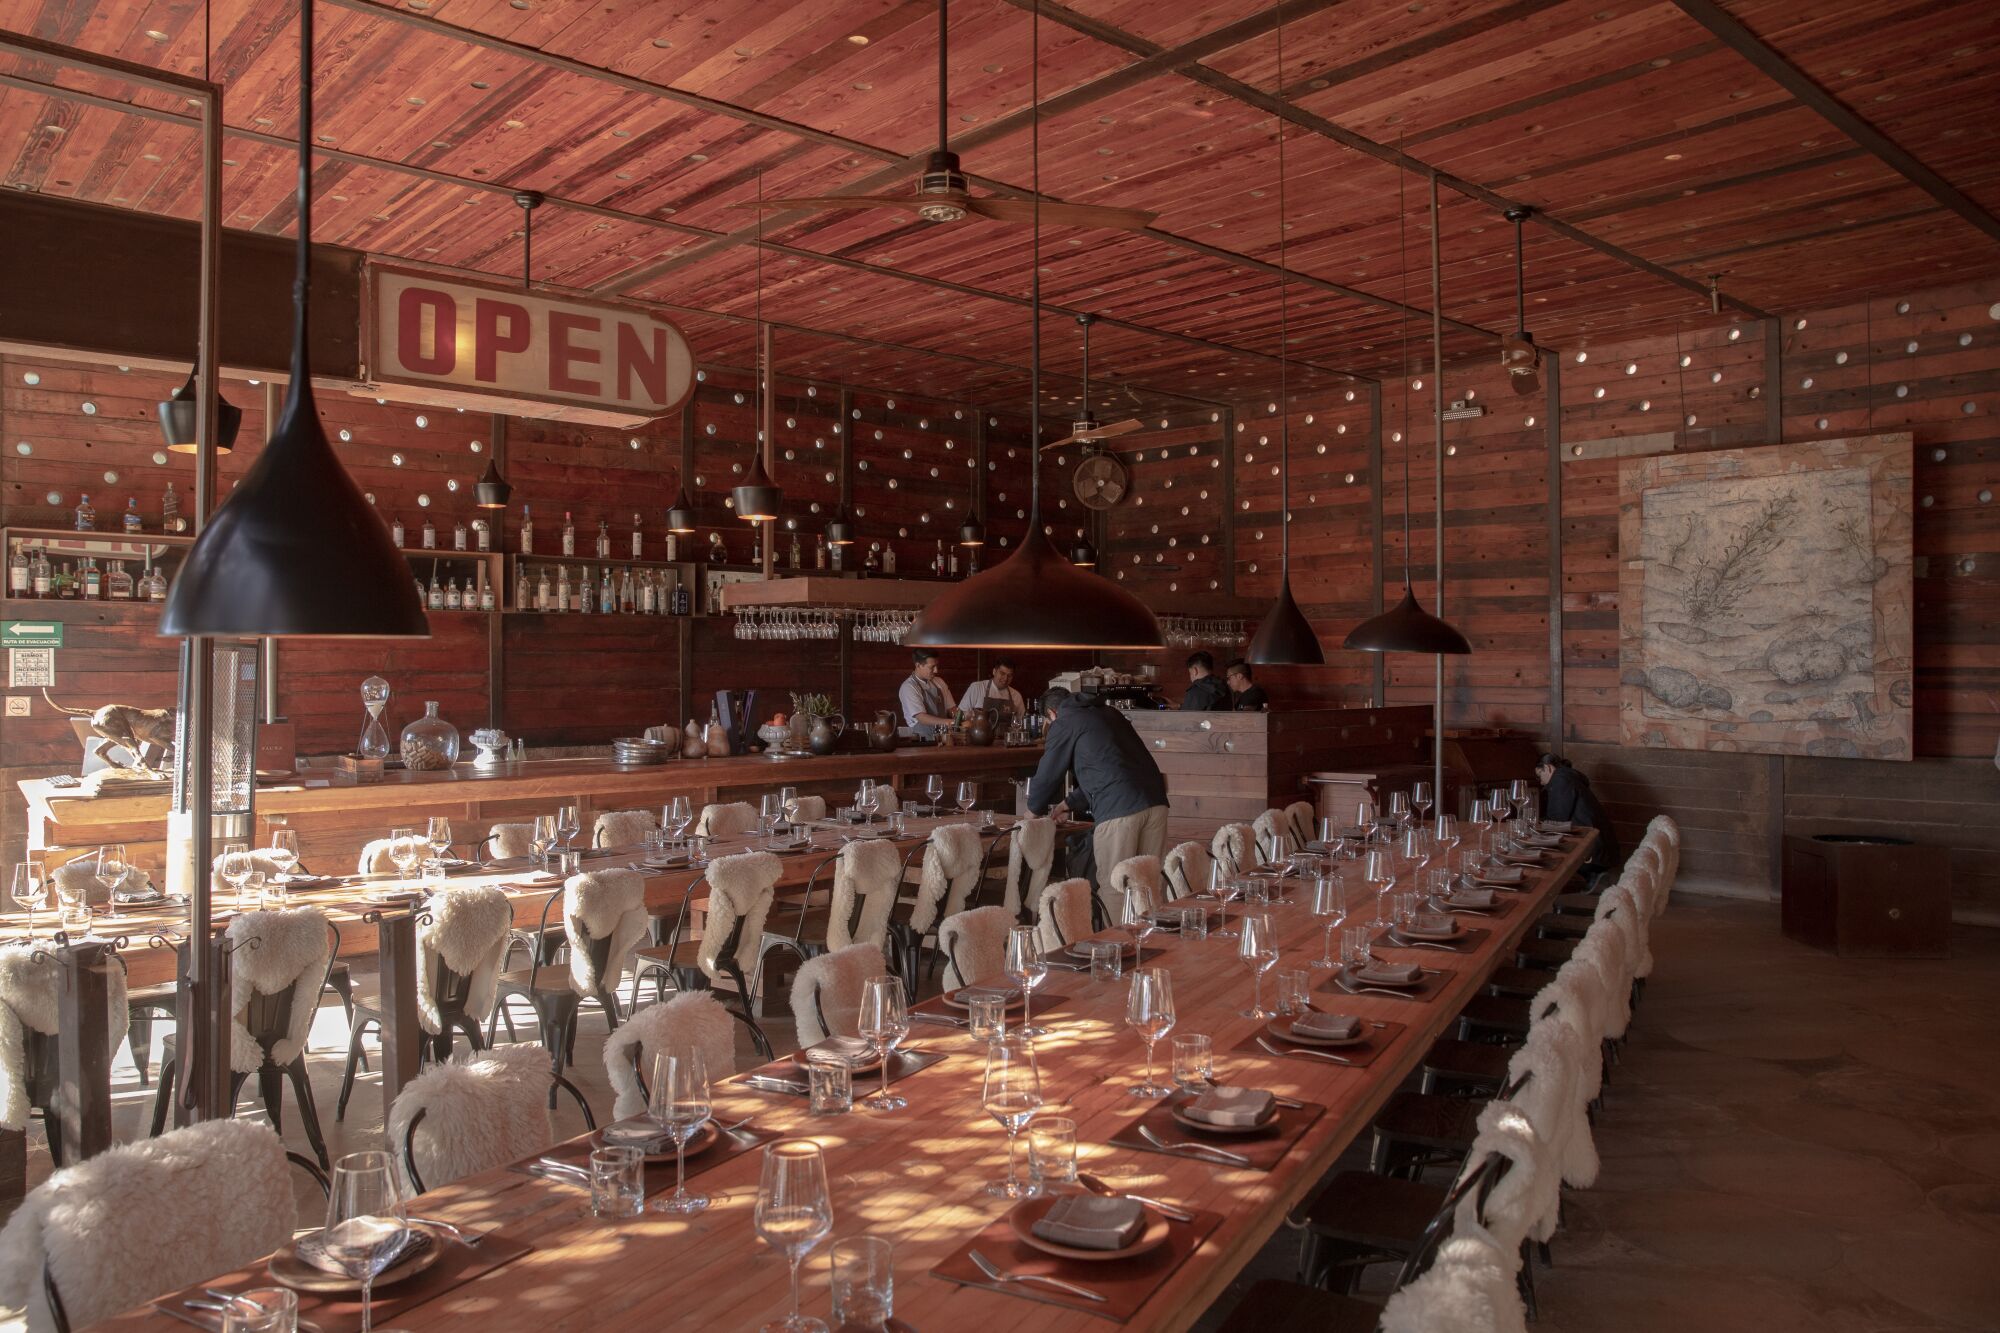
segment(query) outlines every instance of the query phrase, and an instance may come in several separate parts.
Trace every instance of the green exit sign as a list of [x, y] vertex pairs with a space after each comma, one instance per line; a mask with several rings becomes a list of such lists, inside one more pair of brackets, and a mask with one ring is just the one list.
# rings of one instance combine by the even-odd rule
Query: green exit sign
[[50, 648], [63, 646], [64, 624], [59, 621], [20, 620], [16, 621], [0, 621], [0, 648]]

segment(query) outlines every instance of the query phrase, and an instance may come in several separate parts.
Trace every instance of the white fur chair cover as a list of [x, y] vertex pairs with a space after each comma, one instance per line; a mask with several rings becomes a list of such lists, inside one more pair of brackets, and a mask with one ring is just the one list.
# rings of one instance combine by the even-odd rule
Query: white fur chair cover
[[984, 845], [979, 831], [970, 824], [942, 824], [933, 830], [922, 858], [920, 883], [910, 924], [920, 937], [930, 932], [941, 917], [955, 915], [964, 910], [978, 883], [984, 864]]
[[749, 833], [757, 826], [757, 810], [746, 802], [712, 803], [704, 806], [696, 824], [695, 833], [711, 838], [730, 838]]
[[1075, 941], [1089, 935], [1092, 929], [1090, 881], [1082, 878], [1071, 878], [1050, 886], [1043, 895], [1037, 914], [1036, 942], [1046, 952], [1061, 951]]
[[272, 996], [291, 989], [292, 1001], [287, 1034], [271, 1048], [270, 1057], [279, 1066], [287, 1065], [303, 1051], [316, 1013], [332, 949], [332, 938], [325, 915], [317, 908], [252, 911], [235, 916], [225, 931], [231, 948], [232, 1016], [232, 1070], [239, 1073], [254, 1073], [264, 1061], [264, 1052], [246, 1026], [246, 1012], [254, 994]]
[[886, 779], [878, 782], [876, 815], [884, 815], [897, 812], [901, 807], [901, 802], [893, 783], [893, 779]]
[[89, 1327], [160, 1295], [215, 1275], [247, 1267], [290, 1240], [296, 1220], [296, 1204], [283, 1142], [265, 1123], [248, 1119], [219, 1119], [117, 1147], [56, 1172], [27, 1196], [0, 1232], [0, 1305], [25, 1312], [28, 1333], [54, 1333], [41, 1278], [46, 1262], [72, 1328]]
[[1009, 840], [1007, 881], [1003, 902], [1007, 910], [1017, 918], [1024, 908], [1031, 913], [1037, 910], [1051, 872], [1056, 833], [1055, 821], [1048, 817], [1025, 816], [1016, 823]]
[[[1522, 1046], [1509, 1060], [1509, 1082], [1531, 1073], [1511, 1102], [1531, 1122], [1547, 1152], [1547, 1161], [1563, 1182], [1580, 1189], [1594, 1185], [1600, 1168], [1588, 1118], [1588, 1103], [1595, 1094], [1601, 1069], [1594, 1039], [1588, 1037], [1558, 1009], [1535, 1019]], [[1530, 1229], [1537, 1240], [1546, 1240], [1554, 1233], [1558, 1220], [1559, 1191], [1551, 1181], [1534, 1210]]]
[[615, 1099], [612, 1115], [620, 1120], [644, 1113], [647, 1101], [638, 1070], [650, 1071], [653, 1056], [663, 1048], [686, 1045], [701, 1051], [711, 1082], [732, 1074], [735, 1068], [734, 1019], [710, 991], [689, 991], [637, 1011], [604, 1042], [602, 1058]]
[[412, 1145], [416, 1169], [426, 1191], [509, 1163], [549, 1147], [554, 1137], [547, 1103], [550, 1081], [547, 1053], [530, 1044], [498, 1048], [467, 1061], [437, 1064], [406, 1085], [392, 1106], [385, 1137], [405, 1189], [415, 1188], [405, 1173], [403, 1147], [409, 1126], [420, 1110], [425, 1113]]
[[[648, 930], [649, 921], [644, 902], [644, 873], [630, 869], [614, 868], [576, 874], [566, 879], [563, 906], [564, 924], [569, 950], [570, 985], [577, 994], [587, 996], [615, 988]], [[602, 975], [590, 957], [589, 941], [610, 940]]]
[[800, 1046], [813, 1046], [833, 1036], [855, 1036], [862, 996], [867, 980], [887, 973], [883, 952], [878, 943], [863, 941], [815, 957], [802, 964], [794, 976], [790, 999]]
[[471, 978], [465, 1012], [476, 1021], [483, 1023], [493, 1010], [501, 965], [513, 923], [513, 907], [505, 892], [495, 886], [447, 887], [432, 897], [425, 911], [431, 921], [417, 925], [419, 968], [417, 995], [420, 1020], [425, 1031], [436, 1034], [442, 1031], [442, 1018], [437, 1005], [433, 979], [439, 962], [455, 973]]
[[734, 925], [740, 920], [741, 926], [733, 959], [754, 990], [757, 984], [756, 969], [765, 924], [774, 896], [774, 886], [783, 869], [779, 857], [767, 852], [750, 852], [712, 859], [706, 874], [710, 889], [708, 910], [697, 956], [698, 965], [711, 980], [723, 980], [721, 950]]
[[796, 799], [796, 819], [801, 822], [821, 821], [827, 816], [827, 802], [823, 796], [801, 796]]
[[1112, 867], [1107, 880], [1109, 921], [1116, 923], [1123, 921], [1127, 896], [1133, 889], [1144, 889], [1152, 906], [1157, 907], [1163, 903], [1165, 896], [1161, 857], [1142, 855], [1129, 857]]
[[999, 976], [1004, 968], [1008, 933], [1015, 923], [1015, 917], [1007, 908], [995, 906], [974, 909], [945, 918], [938, 927], [939, 947], [945, 958], [943, 986], [948, 990]]
[[397, 870], [390, 854], [392, 838], [373, 839], [365, 844], [357, 859], [357, 873], [362, 875], [387, 874]]
[[1479, 1113], [1474, 1141], [1466, 1160], [1468, 1172], [1487, 1157], [1496, 1155], [1508, 1159], [1511, 1165], [1489, 1190], [1482, 1210], [1475, 1202], [1473, 1213], [1500, 1245], [1514, 1251], [1527, 1236], [1546, 1239], [1551, 1235], [1560, 1207], [1561, 1181], [1551, 1159], [1551, 1146], [1532, 1116], [1517, 1102], [1489, 1101]]
[[1607, 1003], [1598, 974], [1588, 963], [1578, 963], [1573, 957], [1536, 996], [1538, 1011], [1552, 1003], [1580, 1038], [1575, 1051], [1578, 1084], [1593, 1097], [1602, 1080], [1602, 1041], [1604, 1029], [1601, 1017]]
[[1252, 826], [1257, 857], [1261, 863], [1283, 863], [1297, 847], [1292, 838], [1289, 816], [1285, 810], [1273, 807], [1257, 815]]
[[488, 844], [491, 856], [497, 859], [514, 859], [525, 858], [532, 854], [533, 825], [522, 823], [499, 823], [491, 826], [488, 833]]
[[1168, 901], [1201, 894], [1207, 891], [1213, 860], [1208, 848], [1198, 841], [1186, 841], [1167, 851], [1162, 870], [1163, 884]]
[[643, 809], [605, 811], [597, 815], [593, 825], [592, 846], [598, 848], [642, 846], [648, 834], [659, 829], [658, 819], [651, 811]]
[[1314, 840], [1316, 825], [1316, 807], [1307, 801], [1296, 801], [1284, 808], [1295, 848], [1302, 849]]
[[888, 926], [900, 891], [901, 856], [894, 843], [886, 839], [867, 839], [851, 842], [842, 848], [836, 859], [827, 930], [827, 946], [838, 951], [858, 941], [879, 947], [887, 940]]
[[1516, 1283], [1520, 1251], [1502, 1246], [1474, 1221], [1461, 1217], [1452, 1236], [1440, 1246], [1432, 1265], [1423, 1275], [1391, 1296], [1384, 1308], [1379, 1326], [1382, 1333], [1527, 1333], [1524, 1308]]
[[[51, 948], [24, 944], [0, 947], [0, 1128], [18, 1131], [24, 1127], [30, 1114], [28, 1079], [28, 1032], [54, 1037], [59, 1031], [59, 988], [63, 972]], [[125, 968], [113, 961], [106, 974], [108, 993], [109, 1048], [114, 1052], [126, 1037], [129, 1017]]]
[[1590, 971], [1597, 997], [1597, 1026], [1601, 1027], [1600, 1038], [1620, 1039], [1624, 1036], [1630, 1021], [1631, 961], [1626, 935], [1620, 932], [1614, 923], [1602, 922], [1593, 925], [1579, 941], [1569, 960]]
[[1222, 876], [1233, 877], [1246, 873], [1254, 859], [1255, 833], [1251, 825], [1231, 822], [1220, 827], [1213, 836], [1210, 847], [1211, 856]]
[[[108, 888], [96, 876], [96, 857], [92, 855], [74, 859], [59, 866], [52, 872], [52, 890], [59, 900], [66, 893], [77, 896], [87, 903], [102, 904], [112, 897], [114, 889]], [[114, 890], [129, 894], [143, 893], [148, 882], [145, 872], [136, 866], [129, 866]]]
[[[285, 867], [273, 858], [268, 849], [251, 849], [248, 854], [251, 870], [264, 872], [269, 877], [285, 872]], [[221, 875], [223, 857], [219, 855], [212, 860], [213, 874]]]
[[1652, 968], [1652, 958], [1649, 945], [1649, 915], [1643, 903], [1653, 882], [1649, 873], [1641, 871], [1627, 876], [1603, 891], [1598, 898], [1594, 914], [1599, 921], [1610, 920], [1623, 937], [1631, 975], [1649, 976]]

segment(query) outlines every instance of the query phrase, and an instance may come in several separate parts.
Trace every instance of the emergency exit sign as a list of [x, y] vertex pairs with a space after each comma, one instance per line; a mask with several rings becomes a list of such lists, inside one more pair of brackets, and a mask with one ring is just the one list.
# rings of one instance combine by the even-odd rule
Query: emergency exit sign
[[59, 621], [0, 621], [0, 648], [54, 648], [63, 646], [64, 623]]

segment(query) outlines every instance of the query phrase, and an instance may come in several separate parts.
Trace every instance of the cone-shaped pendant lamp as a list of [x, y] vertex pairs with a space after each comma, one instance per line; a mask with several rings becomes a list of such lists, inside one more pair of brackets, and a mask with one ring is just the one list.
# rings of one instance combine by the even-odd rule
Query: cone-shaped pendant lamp
[[765, 451], [771, 447], [772, 408], [774, 393], [770, 350], [771, 330], [761, 319], [762, 276], [763, 179], [761, 171], [758, 178], [758, 200], [755, 316], [758, 334], [759, 425], [751, 466], [742, 483], [731, 489], [736, 517], [747, 522], [776, 521], [784, 494], [768, 472], [764, 460]]
[[[487, 509], [505, 509], [511, 497], [512, 488], [500, 471], [497, 458], [490, 456], [486, 470], [475, 486], [475, 505]], [[513, 200], [524, 211], [522, 285], [524, 292], [532, 287], [532, 222], [534, 211], [543, 201], [544, 196], [538, 191], [522, 190], [514, 193]]]
[[[1324, 654], [1316, 634], [1292, 595], [1289, 579], [1289, 508], [1288, 273], [1286, 266], [1286, 209], [1285, 121], [1278, 118], [1278, 198], [1280, 293], [1281, 308], [1279, 370], [1281, 512], [1280, 517], [1281, 549], [1280, 584], [1276, 600], [1253, 635], [1246, 651], [1246, 660], [1255, 664], [1324, 665]], [[1277, 33], [1277, 80], [1280, 91], [1284, 88], [1284, 25], [1281, 7]]]
[[846, 546], [854, 544], [856, 540], [855, 526], [846, 516], [843, 510], [834, 515], [825, 526], [825, 539], [830, 546]]
[[950, 587], [920, 614], [903, 641], [911, 646], [950, 646], [1001, 649], [1159, 649], [1164, 641], [1154, 615], [1139, 599], [1109, 581], [1077, 568], [1050, 543], [1039, 512], [1041, 431], [1040, 369], [1039, 8], [1033, 15], [1031, 155], [1034, 219], [1031, 276], [1031, 502], [1028, 527], [1021, 545], [998, 564]]
[[178, 636], [274, 636], [428, 637], [428, 625], [409, 566], [391, 543], [389, 531], [336, 457], [318, 419], [307, 344], [311, 216], [311, 165], [313, 2], [305, 0], [300, 17], [297, 233], [291, 378], [277, 427], [256, 461], [199, 534], [168, 594], [160, 633]]
[[[1465, 655], [1473, 651], [1463, 634], [1450, 624], [1425, 610], [1416, 598], [1410, 576], [1410, 509], [1409, 458], [1413, 443], [1409, 422], [1409, 376], [1405, 313], [1404, 420], [1404, 484], [1403, 509], [1405, 593], [1397, 605], [1357, 625], [1345, 638], [1343, 647], [1358, 651]], [[1442, 328], [1437, 191], [1433, 176], [1431, 202], [1432, 221], [1433, 365], [1434, 424], [1437, 448], [1436, 472], [1437, 578], [1442, 586], [1443, 459]], [[1402, 233], [1403, 207], [1402, 176], [1399, 170], [1399, 235], [1405, 276], [1403, 309], [1408, 310], [1407, 250]]]
[[[157, 412], [165, 442], [170, 451], [191, 454], [198, 451], [199, 420], [195, 371], [191, 369], [188, 380], [167, 399], [157, 404]], [[216, 453], [231, 452], [241, 426], [242, 411], [218, 393]]]
[[666, 512], [666, 524], [669, 532], [679, 535], [693, 534], [697, 529], [697, 516], [688, 498], [684, 483], [677, 488], [676, 496]]

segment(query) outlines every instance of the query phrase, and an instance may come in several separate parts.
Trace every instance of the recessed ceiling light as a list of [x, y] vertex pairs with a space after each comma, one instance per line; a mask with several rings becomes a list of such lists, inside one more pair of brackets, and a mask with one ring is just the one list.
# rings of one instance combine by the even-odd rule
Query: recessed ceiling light
[[165, 42], [169, 40], [169, 36], [166, 32], [154, 29], [147, 29], [144, 35], [148, 38], [156, 42]]
[[669, 39], [657, 37], [651, 40], [651, 45], [659, 49], [669, 49], [673, 46], [673, 42]]
[[870, 40], [865, 34], [850, 34], [847, 39], [851, 43], [858, 46], [864, 46], [868, 44]]

